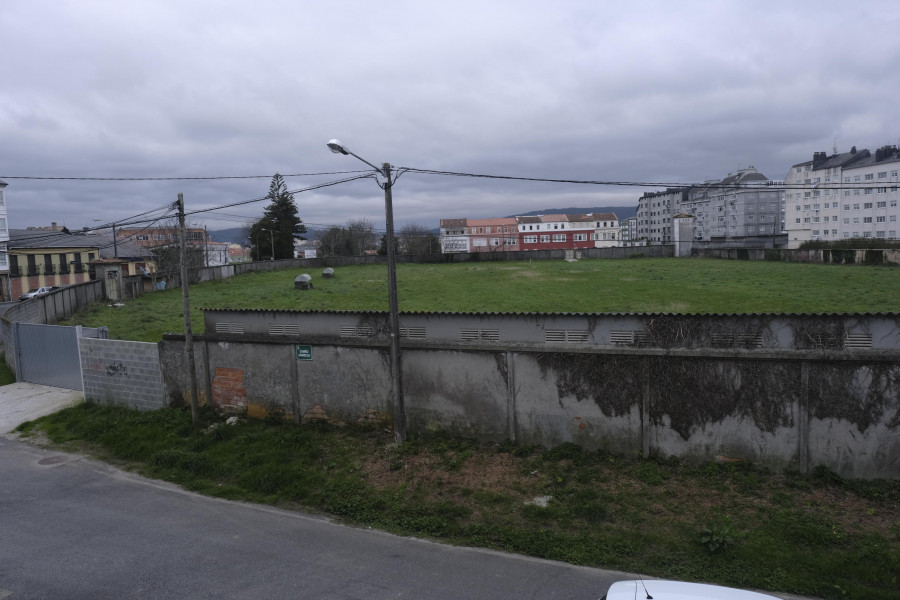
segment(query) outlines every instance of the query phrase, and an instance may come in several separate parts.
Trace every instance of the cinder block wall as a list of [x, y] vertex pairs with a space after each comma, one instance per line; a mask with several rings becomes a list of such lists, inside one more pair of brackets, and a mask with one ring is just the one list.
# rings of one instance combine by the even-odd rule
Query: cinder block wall
[[138, 409], [147, 410], [157, 409], [166, 406], [166, 397], [157, 344], [131, 341], [82, 338], [80, 342], [80, 350], [85, 399], [92, 402], [123, 405]]

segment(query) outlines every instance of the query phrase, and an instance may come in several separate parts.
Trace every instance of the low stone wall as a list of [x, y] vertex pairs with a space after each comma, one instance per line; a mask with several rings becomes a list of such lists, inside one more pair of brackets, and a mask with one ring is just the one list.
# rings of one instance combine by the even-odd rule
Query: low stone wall
[[168, 404], [160, 365], [158, 344], [151, 343], [117, 340], [82, 338], [80, 342], [80, 351], [85, 399], [96, 403], [122, 405], [144, 410], [160, 409]]

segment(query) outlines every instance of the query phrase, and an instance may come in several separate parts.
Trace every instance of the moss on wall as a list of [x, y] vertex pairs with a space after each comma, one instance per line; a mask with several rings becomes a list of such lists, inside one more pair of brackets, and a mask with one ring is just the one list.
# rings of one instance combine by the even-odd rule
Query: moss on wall
[[861, 433], [882, 420], [893, 411], [894, 415], [888, 426], [893, 427], [900, 425], [900, 367], [895, 363], [873, 363], [863, 366], [849, 364], [815, 363], [810, 365], [809, 382], [809, 406], [810, 416], [820, 419], [842, 419], [854, 424]]
[[604, 415], [618, 417], [628, 415], [635, 404], [640, 404], [642, 396], [641, 365], [641, 357], [621, 355], [569, 354], [555, 353], [542, 353], [535, 356], [544, 378], [551, 372], [555, 377], [559, 397], [574, 396], [579, 402], [589, 400], [595, 402]]
[[727, 417], [750, 418], [760, 430], [773, 433], [780, 427], [793, 427], [792, 405], [800, 399], [800, 377], [798, 364], [778, 363], [662, 357], [650, 358], [650, 420], [656, 426], [664, 425], [664, 416], [669, 416], [671, 427], [686, 441], [695, 429], [721, 421]]

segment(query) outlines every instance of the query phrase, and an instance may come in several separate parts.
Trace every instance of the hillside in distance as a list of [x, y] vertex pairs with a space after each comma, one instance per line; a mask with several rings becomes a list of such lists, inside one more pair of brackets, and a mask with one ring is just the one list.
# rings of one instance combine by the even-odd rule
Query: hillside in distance
[[620, 221], [635, 215], [638, 207], [633, 206], [595, 207], [587, 207], [550, 208], [511, 215], [509, 217], [520, 216], [530, 216], [556, 214], [586, 214], [609, 213], [614, 213]]

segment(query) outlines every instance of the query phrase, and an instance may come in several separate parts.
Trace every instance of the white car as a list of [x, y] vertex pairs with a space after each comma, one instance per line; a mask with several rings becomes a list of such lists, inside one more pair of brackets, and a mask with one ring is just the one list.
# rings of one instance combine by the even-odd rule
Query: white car
[[603, 600], [780, 600], [774, 596], [738, 589], [706, 584], [691, 583], [667, 580], [632, 580], [617, 582], [611, 585]]
[[38, 287], [30, 290], [19, 297], [19, 301], [25, 300], [50, 293], [54, 288], [52, 287]]

